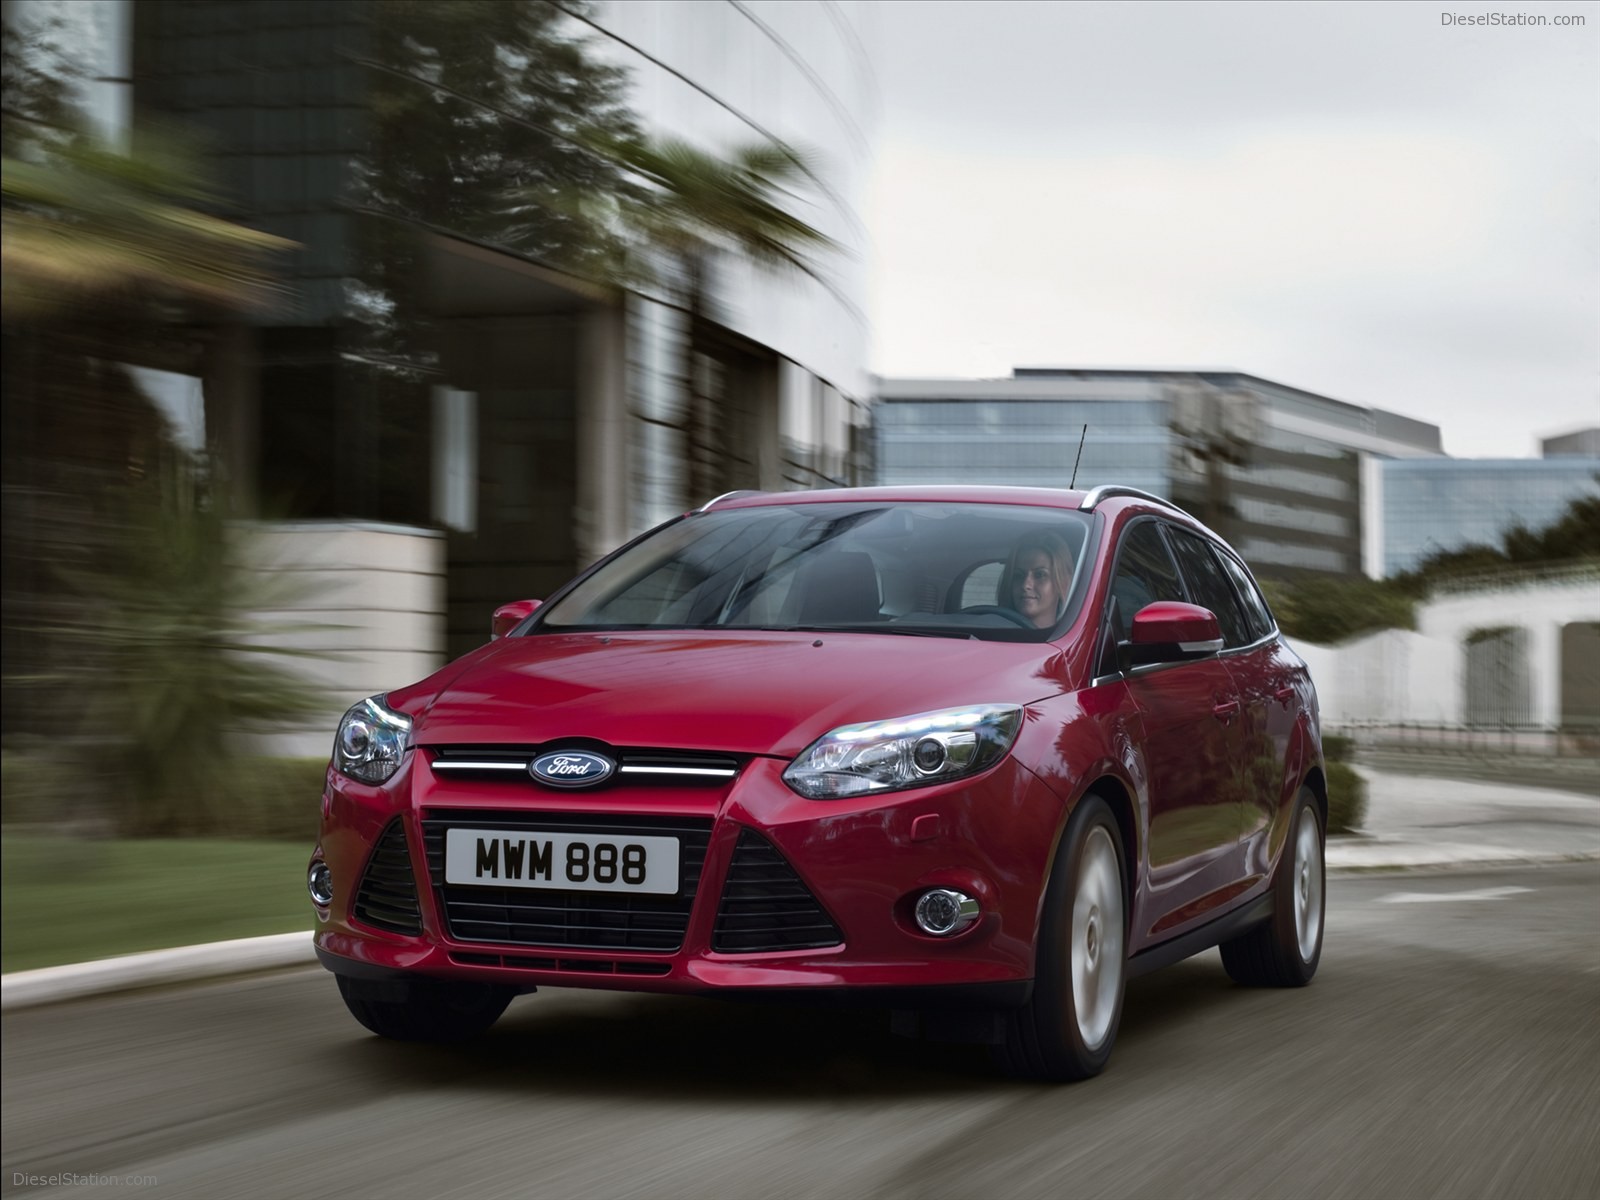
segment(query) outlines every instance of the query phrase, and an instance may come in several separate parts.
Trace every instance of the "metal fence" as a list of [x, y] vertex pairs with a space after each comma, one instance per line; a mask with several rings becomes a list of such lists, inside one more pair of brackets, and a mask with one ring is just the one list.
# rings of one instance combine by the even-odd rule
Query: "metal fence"
[[1510, 722], [1451, 725], [1402, 722], [1396, 723], [1346, 723], [1326, 725], [1324, 732], [1351, 737], [1359, 749], [1383, 751], [1417, 751], [1466, 757], [1506, 756], [1600, 758], [1600, 727], [1589, 726], [1554, 728]]

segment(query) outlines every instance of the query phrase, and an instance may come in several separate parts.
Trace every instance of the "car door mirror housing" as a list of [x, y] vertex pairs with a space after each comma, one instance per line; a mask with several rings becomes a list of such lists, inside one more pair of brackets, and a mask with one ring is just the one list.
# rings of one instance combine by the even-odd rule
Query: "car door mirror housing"
[[541, 601], [537, 599], [524, 599], [510, 602], [502, 605], [494, 610], [491, 623], [491, 641], [505, 636], [540, 606]]
[[1199, 660], [1214, 655], [1222, 649], [1223, 642], [1217, 617], [1209, 609], [1186, 603], [1164, 601], [1150, 604], [1139, 610], [1133, 618], [1129, 640], [1119, 645], [1119, 656], [1125, 669], [1136, 666]]

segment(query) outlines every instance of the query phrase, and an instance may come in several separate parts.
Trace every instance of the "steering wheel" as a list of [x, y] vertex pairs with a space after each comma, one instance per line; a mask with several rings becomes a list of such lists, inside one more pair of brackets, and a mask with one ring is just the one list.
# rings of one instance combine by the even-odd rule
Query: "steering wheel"
[[1037, 628], [1029, 619], [1020, 613], [1005, 606], [986, 604], [969, 606], [960, 610], [961, 615], [995, 615], [1003, 617], [1024, 628], [1031, 629]]

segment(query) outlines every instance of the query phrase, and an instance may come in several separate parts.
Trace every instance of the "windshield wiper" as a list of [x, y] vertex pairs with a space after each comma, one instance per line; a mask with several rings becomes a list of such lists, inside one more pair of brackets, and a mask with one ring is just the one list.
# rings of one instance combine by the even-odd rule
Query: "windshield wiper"
[[779, 632], [827, 633], [849, 633], [891, 634], [905, 636], [953, 638], [963, 639], [969, 636], [969, 631], [927, 627], [920, 625], [875, 624], [843, 624], [776, 626], [760, 627]]

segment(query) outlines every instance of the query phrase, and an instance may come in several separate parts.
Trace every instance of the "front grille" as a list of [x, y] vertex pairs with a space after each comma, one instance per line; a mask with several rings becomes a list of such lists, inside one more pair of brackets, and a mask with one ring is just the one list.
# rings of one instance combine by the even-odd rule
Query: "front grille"
[[[617, 773], [599, 786], [724, 786], [734, 778], [745, 760], [735, 755], [673, 749], [624, 748], [614, 749], [593, 742], [576, 748], [601, 750], [617, 762]], [[450, 778], [468, 777], [479, 780], [497, 779], [511, 783], [539, 786], [527, 770], [532, 760], [545, 753], [564, 748], [559, 742], [530, 746], [495, 746], [449, 745], [432, 747], [431, 769], [435, 774]]]
[[[451, 810], [426, 811], [422, 822], [429, 870], [451, 938], [460, 942], [672, 953], [682, 946], [709, 843], [712, 819], [687, 817]], [[447, 885], [444, 880], [445, 831], [453, 827], [513, 832], [541, 831], [622, 836], [673, 836], [679, 839], [679, 890], [671, 896]]]
[[464, 965], [595, 974], [615, 974], [641, 976], [661, 976], [670, 973], [671, 967], [668, 962], [639, 962], [590, 959], [563, 959], [522, 955], [504, 955], [456, 952], [449, 955], [452, 962]]
[[355, 917], [368, 925], [397, 933], [416, 935], [422, 932], [419, 903], [404, 830], [400, 820], [396, 819], [388, 825], [377, 841], [360, 884], [354, 906]]
[[713, 935], [713, 950], [726, 953], [748, 953], [824, 947], [842, 942], [841, 931], [777, 849], [753, 830], [743, 829], [740, 834], [724, 887]]

